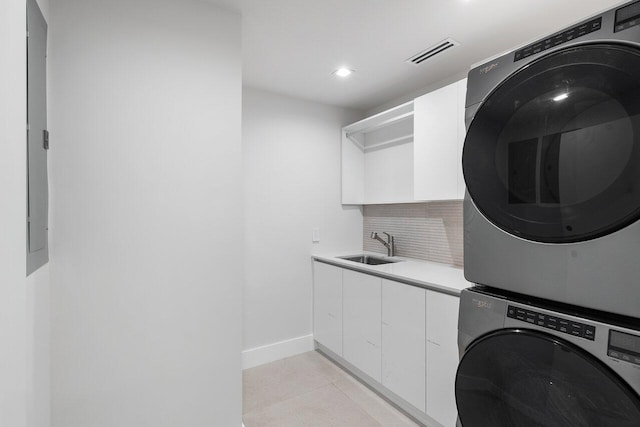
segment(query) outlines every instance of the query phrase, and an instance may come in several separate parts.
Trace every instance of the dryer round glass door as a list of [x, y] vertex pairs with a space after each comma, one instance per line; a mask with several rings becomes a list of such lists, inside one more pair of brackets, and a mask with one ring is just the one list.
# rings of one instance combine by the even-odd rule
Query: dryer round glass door
[[491, 93], [476, 112], [468, 130], [463, 151], [463, 172], [468, 191], [475, 205], [489, 221], [509, 233], [529, 240], [552, 243], [574, 242], [596, 238], [623, 228], [640, 217], [640, 51], [623, 45], [592, 44], [573, 47], [553, 53], [525, 66], [506, 80]]
[[502, 330], [482, 337], [472, 344], [463, 356], [458, 369], [455, 387], [456, 399], [460, 421], [464, 427], [565, 427], [569, 426], [618, 427], [637, 427], [640, 420], [640, 399], [628, 385], [606, 366], [583, 350], [565, 341], [544, 333], [525, 330]]

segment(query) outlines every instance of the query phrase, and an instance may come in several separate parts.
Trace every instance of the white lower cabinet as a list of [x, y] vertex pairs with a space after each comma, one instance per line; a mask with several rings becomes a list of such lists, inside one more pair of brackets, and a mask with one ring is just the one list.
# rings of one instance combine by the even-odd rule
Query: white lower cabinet
[[349, 362], [369, 376], [379, 382], [381, 381], [381, 278], [348, 270], [343, 270], [343, 357]]
[[382, 384], [387, 388], [424, 413], [426, 408], [425, 391], [425, 366], [426, 362], [425, 351], [426, 336], [425, 311], [425, 289], [387, 280], [382, 280]]
[[459, 298], [454, 296], [432, 291], [426, 291], [426, 335], [427, 339], [426, 352], [426, 413], [435, 420], [446, 427], [452, 427], [456, 426], [457, 412], [455, 397], [455, 378], [458, 364], [457, 331], [459, 304]]
[[313, 321], [314, 339], [335, 353], [341, 356], [343, 355], [342, 342], [342, 310], [343, 306], [342, 295], [342, 281], [343, 269], [323, 263], [317, 262], [313, 262]]
[[[382, 392], [414, 416], [431, 425], [435, 421], [445, 427], [455, 427], [457, 416], [454, 388], [458, 359], [457, 341], [458, 297], [314, 261], [314, 339], [341, 358], [369, 377], [363, 379]], [[401, 399], [390, 396], [389, 391]]]

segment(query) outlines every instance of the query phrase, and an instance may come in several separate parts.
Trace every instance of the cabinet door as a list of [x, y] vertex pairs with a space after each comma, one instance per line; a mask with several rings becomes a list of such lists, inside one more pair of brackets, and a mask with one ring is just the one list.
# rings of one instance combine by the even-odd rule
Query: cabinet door
[[377, 381], [381, 381], [381, 279], [376, 277], [348, 270], [343, 270], [343, 357], [366, 374]]
[[425, 344], [426, 340], [425, 321], [425, 289], [387, 280], [382, 280], [382, 384], [393, 392], [407, 401], [421, 411], [425, 413]]
[[457, 193], [458, 125], [458, 84], [452, 84], [415, 99], [414, 104], [414, 199], [419, 200], [445, 200], [457, 198]]
[[313, 269], [313, 307], [314, 329], [314, 339], [342, 357], [342, 269], [326, 264], [318, 262], [314, 262]]
[[466, 78], [457, 82], [458, 90], [458, 112], [457, 116], [458, 130], [458, 138], [457, 159], [456, 157], [457, 167], [456, 169], [458, 186], [457, 191], [457, 199], [464, 199], [465, 189], [465, 185], [462, 167], [462, 154], [464, 142], [466, 134], [465, 117], [465, 111], [467, 83], [467, 79]]
[[457, 334], [457, 327], [459, 304], [459, 298], [453, 296], [431, 291], [426, 291], [426, 335], [427, 339], [426, 352], [426, 413], [445, 427], [452, 427], [456, 425], [457, 413], [454, 388], [456, 371], [458, 363]]

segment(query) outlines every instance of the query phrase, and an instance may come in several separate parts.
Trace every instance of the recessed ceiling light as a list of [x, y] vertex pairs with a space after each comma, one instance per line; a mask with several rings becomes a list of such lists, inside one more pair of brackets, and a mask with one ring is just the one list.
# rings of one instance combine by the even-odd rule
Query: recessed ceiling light
[[344, 67], [337, 69], [333, 74], [340, 77], [346, 77], [353, 73], [353, 70]]

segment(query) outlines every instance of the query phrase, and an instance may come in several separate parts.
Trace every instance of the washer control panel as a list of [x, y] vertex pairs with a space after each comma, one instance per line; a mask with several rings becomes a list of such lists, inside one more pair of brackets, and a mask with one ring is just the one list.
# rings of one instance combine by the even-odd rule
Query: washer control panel
[[634, 3], [616, 10], [615, 18], [615, 22], [614, 33], [621, 31], [634, 26], [640, 25], [640, 2], [636, 2]]
[[596, 327], [557, 316], [550, 315], [518, 307], [512, 305], [508, 305], [507, 312], [507, 317], [523, 321], [531, 324], [561, 332], [570, 335], [594, 341], [595, 337]]
[[611, 329], [609, 332], [609, 340], [608, 344], [607, 355], [614, 358], [638, 365], [640, 365], [640, 337], [632, 334]]

